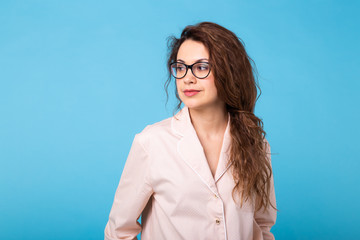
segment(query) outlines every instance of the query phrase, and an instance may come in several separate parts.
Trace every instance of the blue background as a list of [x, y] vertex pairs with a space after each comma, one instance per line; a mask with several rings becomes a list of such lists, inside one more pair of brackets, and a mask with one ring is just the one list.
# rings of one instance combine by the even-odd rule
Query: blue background
[[176, 100], [172, 95], [169, 104], [165, 106], [166, 96], [163, 87], [166, 77], [166, 38], [174, 33], [177, 37], [186, 25], [204, 21], [213, 21], [227, 27], [244, 40], [247, 51], [258, 67], [262, 93], [255, 112], [263, 119], [273, 154], [272, 160], [279, 218], [272, 230], [278, 240], [299, 239], [358, 239], [359, 199], [359, 139], [359, 58], [359, 1], [159, 1], [76, 1], [1, 1], [0, 6], [0, 226], [0, 239], [103, 239], [103, 233], [118, 182], [134, 136], [146, 126], [171, 116]]

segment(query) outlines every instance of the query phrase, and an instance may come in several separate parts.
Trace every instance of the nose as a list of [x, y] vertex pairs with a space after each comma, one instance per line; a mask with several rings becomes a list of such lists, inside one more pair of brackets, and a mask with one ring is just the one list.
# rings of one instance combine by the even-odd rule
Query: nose
[[184, 83], [188, 84], [190, 83], [194, 83], [196, 82], [196, 78], [193, 74], [191, 70], [192, 69], [188, 69], [187, 73], [186, 74], [183, 79]]

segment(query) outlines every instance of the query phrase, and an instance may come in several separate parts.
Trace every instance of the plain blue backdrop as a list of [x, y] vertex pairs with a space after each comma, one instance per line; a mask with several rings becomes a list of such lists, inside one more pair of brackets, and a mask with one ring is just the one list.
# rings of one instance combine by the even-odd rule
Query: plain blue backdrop
[[213, 21], [235, 32], [245, 43], [246, 49], [257, 65], [262, 93], [255, 112], [263, 119], [273, 153], [272, 160], [279, 218], [272, 230], [277, 240], [300, 239], [360, 239], [358, 231], [360, 183], [359, 125], [360, 119], [359, 107], [360, 67], [359, 1], [187, 1], [145, 1], [33, 1], [0, 1], [0, 239], [102, 239], [116, 188], [134, 136], [146, 126], [171, 116], [176, 101], [172, 94], [167, 107], [163, 85], [166, 79], [166, 38], [171, 35], [179, 35], [184, 26], [202, 21]]

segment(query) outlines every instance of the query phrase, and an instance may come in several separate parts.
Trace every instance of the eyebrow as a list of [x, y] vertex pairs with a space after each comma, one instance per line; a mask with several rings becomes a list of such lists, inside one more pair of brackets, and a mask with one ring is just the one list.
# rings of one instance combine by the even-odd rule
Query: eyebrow
[[[207, 58], [202, 58], [197, 60], [196, 59], [195, 63], [200, 62], [204, 60], [209, 61]], [[180, 62], [185, 63], [185, 61], [181, 59], [177, 59], [177, 62]]]

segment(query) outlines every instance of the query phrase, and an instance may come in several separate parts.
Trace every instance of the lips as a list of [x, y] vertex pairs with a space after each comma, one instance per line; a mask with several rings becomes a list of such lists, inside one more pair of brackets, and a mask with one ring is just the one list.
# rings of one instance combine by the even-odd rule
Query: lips
[[199, 91], [200, 93], [200, 90], [188, 89], [189, 90], [184, 90], [184, 94], [187, 96], [193, 96], [197, 94]]

